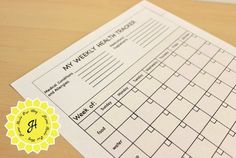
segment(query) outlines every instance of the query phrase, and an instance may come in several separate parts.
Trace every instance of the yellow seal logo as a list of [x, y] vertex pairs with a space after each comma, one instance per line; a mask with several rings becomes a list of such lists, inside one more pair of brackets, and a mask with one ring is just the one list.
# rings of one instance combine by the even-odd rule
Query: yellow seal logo
[[42, 102], [38, 99], [32, 100], [28, 99], [24, 102], [18, 102], [16, 106], [11, 108], [11, 113], [7, 117], [7, 122], [5, 126], [7, 129], [7, 135], [11, 140], [11, 144], [17, 145], [18, 150], [24, 150], [28, 153], [34, 152], [38, 153], [42, 150], [47, 150], [49, 146], [55, 143], [55, 138], [59, 136], [58, 127], [59, 129], [58, 117], [55, 113], [54, 107], [49, 106], [47, 102]]

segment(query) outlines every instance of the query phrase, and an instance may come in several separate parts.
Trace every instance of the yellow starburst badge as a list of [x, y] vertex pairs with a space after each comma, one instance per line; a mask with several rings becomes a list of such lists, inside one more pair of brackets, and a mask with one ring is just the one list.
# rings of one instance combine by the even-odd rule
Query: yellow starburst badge
[[8, 130], [6, 135], [11, 139], [11, 144], [17, 145], [18, 150], [24, 150], [28, 153], [34, 152], [38, 153], [42, 150], [47, 150], [49, 146], [55, 143], [55, 138], [59, 136], [58, 127], [59, 129], [58, 117], [55, 113], [54, 107], [49, 106], [47, 102], [42, 102], [38, 99], [32, 100], [28, 99], [23, 102], [18, 102], [16, 106], [11, 108], [11, 113], [7, 117], [7, 122], [5, 126]]

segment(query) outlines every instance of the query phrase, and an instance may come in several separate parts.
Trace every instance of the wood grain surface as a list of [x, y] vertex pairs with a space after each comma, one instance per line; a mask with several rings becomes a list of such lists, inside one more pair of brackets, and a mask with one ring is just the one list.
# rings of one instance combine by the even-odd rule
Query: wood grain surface
[[[10, 111], [10, 107], [16, 105], [17, 101], [23, 99], [9, 84], [37, 66], [84, 36], [88, 33], [94, 30], [120, 14], [135, 4], [139, 2], [138, 0], [52, 0], [0, 0], [0, 82], [0, 158], [63, 158], [67, 157], [72, 158], [82, 158], [83, 156], [66, 141], [62, 136], [56, 139], [56, 144], [49, 147], [48, 151], [44, 151], [37, 154], [31, 154], [27, 155], [24, 151], [17, 151], [16, 146], [10, 145], [10, 139], [6, 137], [6, 130], [4, 126], [6, 122], [6, 116]], [[236, 5], [211, 3], [188, 0], [151, 0], [151, 2], [169, 11], [216, 36], [235, 46], [236, 46]]]

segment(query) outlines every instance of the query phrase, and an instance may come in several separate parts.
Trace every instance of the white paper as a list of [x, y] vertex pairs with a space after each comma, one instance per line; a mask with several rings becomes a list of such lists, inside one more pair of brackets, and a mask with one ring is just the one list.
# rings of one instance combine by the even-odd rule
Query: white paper
[[236, 157], [236, 133], [236, 92], [235, 88], [236, 78], [236, 71], [235, 48], [211, 35], [186, 22], [166, 11], [147, 2], [143, 1], [108, 23], [88, 35], [13, 83], [12, 85], [24, 98], [39, 98], [47, 101], [56, 108], [57, 112], [60, 116], [61, 127], [60, 132], [71, 144], [87, 158], [92, 158], [96, 157], [103, 158], [120, 157], [125, 158], [172, 157], [197, 157], [201, 158], [210, 157]]

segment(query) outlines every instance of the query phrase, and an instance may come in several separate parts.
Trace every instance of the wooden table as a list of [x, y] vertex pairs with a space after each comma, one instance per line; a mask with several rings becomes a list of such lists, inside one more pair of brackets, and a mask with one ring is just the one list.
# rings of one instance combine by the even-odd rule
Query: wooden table
[[[76, 150], [62, 137], [56, 138], [56, 144], [50, 147], [47, 152], [44, 151], [39, 154], [32, 154], [28, 155], [23, 151], [18, 152], [16, 146], [10, 145], [10, 139], [5, 136], [6, 132], [4, 125], [6, 122], [6, 116], [10, 111], [10, 107], [16, 105], [17, 101], [23, 99], [9, 84], [43, 62], [56, 54], [74, 42], [105, 23], [112, 19], [138, 2], [138, 0], [96, 0], [89, 1], [87, 0], [0, 0], [0, 73], [1, 75], [0, 82], [0, 158], [29, 158], [27, 157], [42, 158], [50, 157], [61, 158], [67, 157], [74, 158], [81, 158], [80, 153]], [[236, 47], [236, 5], [209, 3], [187, 0], [152, 0], [153, 3], [173, 13], [228, 42]]]

